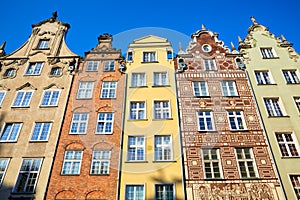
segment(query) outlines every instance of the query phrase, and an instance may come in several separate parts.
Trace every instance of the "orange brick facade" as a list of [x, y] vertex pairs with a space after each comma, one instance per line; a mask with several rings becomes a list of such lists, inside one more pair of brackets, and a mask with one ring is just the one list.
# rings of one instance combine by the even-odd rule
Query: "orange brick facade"
[[[120, 50], [113, 48], [111, 44], [112, 40], [112, 35], [105, 34], [98, 37], [99, 44], [89, 52], [86, 52], [86, 57], [81, 63], [75, 76], [62, 129], [58, 145], [52, 172], [50, 179], [46, 198], [47, 200], [60, 199], [74, 199], [78, 200], [89, 199], [116, 199], [119, 169], [120, 143], [122, 119], [122, 113], [124, 94], [124, 74], [119, 71], [119, 61], [121, 54]], [[105, 150], [110, 151], [110, 162], [108, 174], [91, 174], [92, 155], [94, 150]], [[82, 156], [79, 174], [63, 174], [62, 171], [66, 151], [83, 151]], [[113, 113], [113, 125], [111, 134], [102, 134], [96, 133], [98, 116], [98, 113]], [[74, 113], [88, 113], [86, 132], [83, 134], [72, 134], [70, 129]], [[104, 81], [115, 81], [117, 85], [114, 98], [101, 98], [102, 85]], [[94, 84], [91, 92], [91, 98], [81, 99], [78, 96], [80, 82], [89, 82]], [[104, 63], [107, 61], [114, 61], [114, 68], [104, 70]], [[98, 63], [98, 69], [88, 69], [90, 61]]]

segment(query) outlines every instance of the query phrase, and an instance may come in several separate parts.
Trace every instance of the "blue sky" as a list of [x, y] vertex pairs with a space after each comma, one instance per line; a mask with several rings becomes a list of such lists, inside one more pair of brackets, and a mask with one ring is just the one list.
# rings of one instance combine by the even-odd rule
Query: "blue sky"
[[215, 1], [204, 1], [200, 0], [196, 1], [187, 0], [177, 1], [161, 0], [141, 1], [133, 0], [127, 1], [89, 0], [85, 1], [67, 0], [36, 0], [16, 1], [12, 0], [8, 1], [4, 1], [0, 3], [1, 7], [0, 16], [1, 20], [0, 31], [0, 43], [7, 41], [5, 51], [10, 53], [20, 47], [28, 38], [31, 32], [31, 25], [51, 17], [53, 11], [58, 11], [58, 19], [71, 25], [66, 39], [69, 47], [73, 52], [83, 56], [85, 52], [96, 46], [98, 36], [103, 33], [109, 33], [115, 36], [114, 42], [115, 48], [121, 48], [124, 54], [128, 45], [133, 39], [150, 34], [155, 34], [169, 39], [177, 53], [180, 41], [183, 45], [184, 50], [190, 38], [190, 35], [200, 29], [203, 23], [207, 29], [219, 33], [219, 39], [223, 41], [226, 46], [230, 46], [231, 41], [237, 46], [237, 36], [245, 37], [247, 33], [248, 28], [251, 24], [250, 16], [254, 16], [257, 22], [266, 26], [277, 36], [284, 35], [289, 42], [293, 43], [297, 52], [300, 52], [300, 0], [291, 0], [281, 1], [277, 0], [269, 1], [270, 0], [260, 1], [256, 0], [250, 1], [241, 0]]

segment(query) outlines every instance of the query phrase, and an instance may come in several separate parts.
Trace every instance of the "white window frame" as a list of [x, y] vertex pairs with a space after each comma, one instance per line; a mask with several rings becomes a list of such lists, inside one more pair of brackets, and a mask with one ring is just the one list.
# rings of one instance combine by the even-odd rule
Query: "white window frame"
[[286, 116], [284, 109], [281, 102], [279, 98], [265, 97], [267, 98], [263, 98], [263, 99], [268, 116], [273, 117], [279, 117]]
[[[45, 90], [43, 94], [43, 96], [42, 100], [40, 104], [41, 107], [50, 107], [57, 106], [59, 101], [60, 95], [60, 91], [58, 90]], [[50, 94], [48, 99], [45, 99], [47, 94]]]
[[[99, 112], [97, 116], [96, 135], [97, 134], [111, 134], [113, 133], [114, 123], [114, 113], [112, 112]], [[101, 132], [99, 129], [100, 129], [99, 124], [103, 124], [103, 128]], [[100, 119], [100, 116], [103, 116], [104, 114], [104, 118], [102, 119]]]
[[[145, 185], [143, 184], [126, 184], [125, 187], [125, 200], [129, 200], [128, 192], [128, 188], [130, 187], [133, 187], [133, 199], [131, 200], [145, 200]], [[140, 197], [138, 193], [136, 192], [138, 192], [137, 187], [142, 187], [142, 190], [143, 194], [142, 198], [138, 198]]]
[[[144, 101], [131, 101], [129, 107], [130, 105], [129, 110], [130, 110], [129, 113], [129, 119], [132, 120], [142, 120], [146, 119], [146, 102]], [[135, 104], [137, 106], [134, 108], [131, 106], [133, 105]], [[139, 115], [142, 114], [141, 116]], [[144, 106], [141, 106], [142, 105]], [[134, 116], [136, 117], [133, 117]]]
[[115, 71], [115, 61], [113, 60], [107, 60], [103, 62], [103, 71], [107, 72], [110, 71]]
[[253, 72], [255, 73], [256, 80], [258, 85], [263, 85], [274, 84], [273, 78], [272, 77], [270, 71], [266, 70], [262, 71], [257, 71]]
[[[66, 150], [64, 156], [63, 164], [61, 174], [64, 175], [79, 175], [80, 173], [81, 166], [82, 162], [83, 151], [81, 150]], [[77, 171], [71, 172], [75, 169], [76, 169], [75, 163], [79, 163], [78, 167], [79, 166]], [[66, 163], [70, 163], [70, 168], [65, 168]], [[67, 158], [67, 153], [69, 152], [71, 153], [71, 157], [69, 158]], [[80, 153], [79, 156], [81, 157], [77, 158], [76, 157], [76, 153]]]
[[[154, 140], [155, 153], [154, 160], [157, 161], [172, 161], [173, 159], [173, 150], [172, 139], [171, 135], [155, 135]], [[159, 142], [158, 138], [161, 138], [161, 143], [157, 143]]]
[[283, 75], [287, 84], [298, 84], [300, 83], [299, 76], [297, 72], [297, 70], [282, 70]]
[[193, 86], [193, 90], [194, 96], [199, 97], [204, 97], [209, 96], [208, 87], [207, 81], [193, 81], [192, 84]]
[[[13, 142], [17, 141], [19, 135], [21, 131], [23, 123], [19, 122], [12, 122], [10, 123], [5, 123], [2, 129], [1, 133], [0, 142]], [[9, 131], [7, 138], [3, 140], [2, 138], [5, 130], [6, 130], [6, 129], [8, 125], [11, 125], [11, 129]], [[13, 131], [14, 132], [16, 132], [15, 136], [14, 138], [16, 139], [11, 139]], [[15, 126], [18, 125], [20, 126], [15, 130]]]
[[[104, 99], [112, 98], [116, 98], [117, 88], [117, 81], [103, 81], [102, 83], [101, 94], [101, 98], [106, 98]], [[111, 95], [112, 93], [112, 97]]]
[[83, 81], [79, 82], [77, 94], [77, 99], [88, 99], [92, 98], [93, 94], [93, 92], [94, 82], [92, 81]]
[[[153, 118], [156, 119], [171, 119], [171, 104], [169, 100], [154, 100], [153, 104], [154, 106], [154, 114]], [[168, 107], [164, 107], [165, 103], [168, 103]], [[167, 112], [168, 117], [164, 116]], [[159, 105], [159, 107], [156, 107], [156, 105]]]
[[[74, 112], [72, 116], [72, 121], [70, 126], [70, 130], [69, 134], [86, 134], [88, 124], [89, 114], [90, 113], [84, 112]], [[77, 124], [76, 131], [77, 132], [73, 132], [73, 128], [74, 124]], [[86, 120], [82, 120], [83, 115], [86, 115]], [[76, 119], [78, 114], [79, 116], [79, 120], [75, 120], [74, 118], [76, 117]], [[84, 128], [84, 131], [82, 132], [80, 132], [81, 128]]]
[[[294, 97], [294, 101], [296, 106], [298, 110], [299, 113], [300, 111], [300, 97]], [[0, 105], [1, 105], [1, 104], [0, 103]]]
[[[197, 117], [198, 131], [215, 131], [214, 121], [213, 112], [211, 111], [197, 111], [196, 113]], [[205, 127], [203, 128], [205, 129], [201, 129], [200, 122], [203, 122], [199, 120], [202, 119]], [[209, 123], [211, 123], [211, 126], [209, 126]]]
[[0, 91], [0, 106], [2, 106], [2, 104], [6, 95], [6, 91]]
[[[241, 178], [244, 179], [258, 178], [257, 166], [254, 158], [253, 149], [252, 147], [245, 147], [241, 148], [235, 148], [235, 152], [238, 166], [239, 173]], [[246, 176], [244, 178], [241, 171], [241, 164], [242, 162], [245, 167]], [[250, 170], [251, 166], [249, 166], [250, 161], [252, 164], [254, 176], [251, 176], [250, 174]], [[246, 158], [245, 150], [248, 149], [249, 149], [249, 152], [250, 158]], [[238, 158], [238, 149], [240, 149], [242, 150], [241, 154], [242, 158]]]
[[48, 49], [49, 48], [50, 40], [51, 39], [40, 39], [38, 43], [38, 44], [37, 48], [40, 49]]
[[[25, 72], [25, 75], [34, 75], [32, 76], [36, 75], [36, 76], [40, 75], [44, 64], [43, 62], [30, 62], [28, 65], [28, 66]], [[32, 69], [29, 68], [33, 67], [32, 68]]]
[[[291, 174], [289, 175], [290, 177], [291, 184], [293, 188], [297, 199], [300, 199], [300, 175], [298, 174]], [[293, 180], [294, 178], [294, 176], [296, 180], [297, 178], [297, 184], [298, 184], [297, 186], [294, 180]]]
[[16, 69], [14, 68], [10, 68], [6, 70], [4, 74], [4, 77], [14, 77], [16, 73]]
[[[31, 99], [33, 95], [33, 91], [29, 90], [22, 90], [18, 91], [15, 97], [12, 107], [29, 107], [31, 100]], [[20, 94], [20, 98], [19, 96]]]
[[260, 48], [261, 55], [263, 59], [265, 59], [276, 58], [277, 56], [276, 52], [275, 52], [274, 48], [268, 47], [270, 48], [265, 47], [267, 48]]
[[109, 174], [110, 164], [111, 155], [111, 151], [109, 150], [93, 150], [92, 159], [91, 163], [90, 174], [95, 175], [100, 175]]
[[204, 67], [206, 71], [213, 71], [217, 70], [215, 59], [204, 59], [203, 62]]
[[62, 73], [62, 68], [60, 67], [53, 67], [52, 69], [51, 67], [50, 75], [53, 76], [60, 76]]
[[221, 85], [223, 96], [238, 96], [238, 94], [236, 86], [236, 82], [232, 80], [223, 80], [225, 81], [221, 81]]
[[[160, 184], [155, 184], [155, 200], [166, 199], [170, 200], [167, 195], [167, 197], [163, 194], [166, 194], [167, 191], [165, 187], [168, 186], [172, 186], [172, 196], [173, 196], [172, 200], [175, 200], [176, 198], [175, 190], [176, 192], [175, 184], [173, 183], [158, 183]], [[157, 186], [163, 186], [163, 191], [162, 189], [163, 196], [162, 198], [158, 198], [158, 194], [157, 196], [158, 193], [157, 188], [158, 190]]]
[[[231, 111], [233, 110], [229, 110], [228, 112], [227, 110], [227, 114], [229, 126], [231, 131], [240, 131], [247, 130], [246, 122], [245, 121], [243, 111], [237, 110]], [[232, 127], [231, 121], [232, 123], [231, 119], [233, 119], [234, 124], [236, 128]]]
[[131, 87], [142, 87], [146, 86], [146, 74], [142, 72], [140, 73], [132, 73], [131, 78]]
[[90, 72], [94, 71], [98, 71], [98, 67], [99, 63], [98, 61], [87, 61], [87, 66], [86, 71]]
[[[146, 152], [145, 146], [146, 144], [146, 140], [145, 136], [142, 136], [138, 135], [136, 136], [128, 136], [127, 159], [127, 161], [133, 162], [140, 161], [144, 161], [147, 159], [145, 158]], [[142, 159], [138, 158], [138, 153], [141, 148], [142, 152], [143, 150]], [[134, 144], [130, 144], [130, 138], [134, 138]], [[132, 156], [130, 149], [134, 150], [133, 154], [134, 154], [132, 159], [131, 155]], [[142, 144], [138, 144], [141, 142], [138, 140], [142, 140]]]
[[[279, 148], [281, 153], [282, 157], [300, 157], [299, 148], [299, 144], [295, 136], [292, 132], [277, 132], [275, 133], [278, 145]], [[296, 152], [297, 155], [292, 155], [294, 154], [292, 150], [293, 149], [293, 147]], [[284, 148], [287, 154], [288, 155], [284, 155], [284, 151], [281, 149]], [[282, 141], [278, 141], [281, 139], [282, 139]], [[278, 137], [281, 136], [280, 138]]]
[[[33, 127], [30, 141], [48, 141], [49, 136], [51, 131], [52, 125], [52, 123], [50, 122], [36, 122]], [[35, 135], [34, 134], [37, 130], [37, 138], [33, 138]], [[45, 139], [40, 139], [42, 138], [42, 135], [44, 138]], [[45, 134], [46, 137], [44, 137], [43, 135]], [[40, 126], [40, 127], [38, 126], [39, 124]], [[48, 125], [48, 129], [47, 127]]]
[[[201, 152], [202, 156], [203, 169], [204, 173], [206, 179], [221, 179], [223, 178], [222, 163], [221, 165], [220, 154], [220, 149], [218, 148], [203, 148]], [[211, 177], [208, 177], [209, 172], [207, 170], [206, 164], [209, 164], [209, 168], [211, 175]], [[216, 174], [219, 173], [220, 177], [216, 177]], [[206, 159], [207, 155], [209, 157]], [[215, 167], [217, 166], [218, 168], [216, 169]], [[215, 153], [215, 155], [211, 154], [214, 153]], [[212, 157], [215, 156], [216, 156], [216, 158]], [[211, 152], [214, 151], [216, 152]], [[218, 165], [213, 165], [216, 164]], [[218, 170], [220, 171], [215, 171]]]
[[168, 72], [154, 72], [153, 75], [153, 80], [154, 78], [153, 85], [156, 86], [165, 86], [169, 85], [169, 83]]
[[0, 186], [1, 188], [6, 172], [6, 171], [8, 167], [9, 161], [10, 163], [10, 158], [8, 158], [0, 157], [0, 176], [1, 174], [0, 179]]
[[157, 52], [155, 51], [144, 51], [142, 54], [142, 62], [157, 62]]
[[[42, 163], [43, 158], [23, 158], [23, 159], [18, 175], [18, 177], [14, 186], [13, 191], [13, 192], [20, 193], [34, 193], [38, 180]], [[17, 186], [18, 188], [17, 184], [19, 183], [19, 180], [22, 181], [24, 177], [24, 176], [20, 175], [22, 174], [26, 176], [25, 185], [24, 184], [23, 188], [18, 189]], [[35, 180], [33, 182], [34, 177], [33, 174], [36, 174]], [[28, 188], [28, 187], [32, 187], [33, 186], [33, 189]], [[22, 186], [22, 185], [23, 184], [19, 185]]]

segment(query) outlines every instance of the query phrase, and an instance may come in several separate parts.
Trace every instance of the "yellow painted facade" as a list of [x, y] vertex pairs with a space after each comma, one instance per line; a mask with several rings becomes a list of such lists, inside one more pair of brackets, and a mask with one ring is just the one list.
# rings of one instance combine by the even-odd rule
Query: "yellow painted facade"
[[164, 38], [151, 35], [135, 40], [129, 46], [127, 60], [127, 86], [126, 101], [123, 126], [124, 126], [121, 170], [119, 199], [126, 199], [127, 195], [136, 196], [144, 195], [144, 199], [154, 199], [161, 195], [172, 194], [174, 199], [184, 199], [184, 192], [182, 181], [182, 167], [180, 141], [176, 93], [174, 73], [175, 73], [173, 59], [172, 60], [173, 50], [171, 44]]
[[[300, 139], [299, 112], [299, 101], [297, 106], [296, 99], [300, 97], [299, 76], [300, 64], [299, 56], [294, 50], [289, 42], [283, 36], [279, 37], [275, 37], [265, 26], [259, 24], [252, 18], [253, 23], [248, 30], [248, 34], [244, 40], [239, 40], [239, 48], [244, 56], [246, 67], [253, 90], [256, 97], [257, 103], [270, 145], [271, 149], [287, 199], [297, 199], [292, 180], [294, 178], [300, 180], [300, 152], [299, 143]], [[286, 81], [286, 76], [291, 78]], [[294, 77], [295, 74], [299, 79]]]

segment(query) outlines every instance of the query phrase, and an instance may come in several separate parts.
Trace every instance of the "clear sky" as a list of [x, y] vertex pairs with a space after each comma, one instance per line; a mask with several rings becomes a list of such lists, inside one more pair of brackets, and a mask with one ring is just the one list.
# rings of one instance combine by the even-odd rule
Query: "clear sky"
[[129, 43], [135, 39], [150, 34], [166, 37], [170, 40], [176, 52], [178, 51], [179, 42], [181, 42], [184, 50], [190, 39], [190, 35], [200, 29], [203, 23], [207, 29], [219, 33], [219, 39], [223, 41], [226, 46], [230, 46], [231, 40], [237, 48], [237, 36], [244, 38], [247, 34], [247, 30], [251, 23], [250, 16], [254, 16], [257, 22], [268, 27], [270, 31], [277, 36], [284, 35], [289, 42], [293, 43], [296, 51], [300, 54], [300, 0], [266, 0], [262, 1], [256, 0], [251, 1], [239, 0], [222, 0], [208, 1], [200, 0], [195, 1], [189, 0], [175, 0], [171, 1], [167, 0], [132, 0], [128, 1], [100, 0], [88, 0], [84, 1], [70, 0], [27, 0], [23, 1], [5, 0], [0, 1], [0, 43], [6, 41], [6, 53], [10, 53], [20, 47], [28, 38], [31, 32], [31, 25], [51, 17], [53, 11], [58, 11], [58, 19], [71, 25], [66, 40], [69, 47], [73, 52], [83, 56], [85, 52], [96, 46], [97, 42], [97, 38], [100, 34], [109, 33], [114, 36], [114, 44], [116, 48], [121, 48], [124, 54]]

